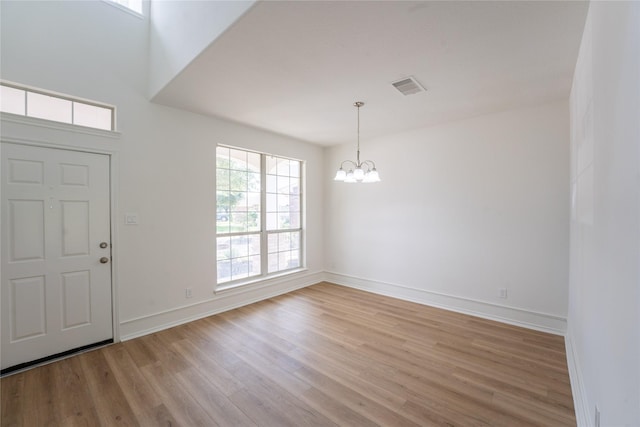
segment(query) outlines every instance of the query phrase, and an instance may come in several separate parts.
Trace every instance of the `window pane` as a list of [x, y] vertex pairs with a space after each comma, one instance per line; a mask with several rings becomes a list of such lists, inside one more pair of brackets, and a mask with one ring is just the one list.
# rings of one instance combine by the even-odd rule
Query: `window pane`
[[230, 170], [230, 185], [229, 189], [232, 191], [247, 191], [247, 183], [248, 175], [246, 171]]
[[276, 193], [277, 191], [277, 177], [274, 175], [267, 175], [266, 180], [267, 178], [266, 187], [266, 191], [269, 193]]
[[265, 215], [267, 215], [267, 225], [267, 229], [270, 230], [274, 230], [278, 228], [278, 218], [277, 213], [269, 213], [269, 212]]
[[[218, 220], [216, 223], [216, 226], [217, 234], [226, 234], [230, 233], [230, 224], [228, 220], [226, 221], [222, 221], [222, 222]], [[219, 216], [220, 214], [216, 215]]]
[[219, 168], [229, 168], [230, 161], [229, 158], [229, 153], [230, 149], [226, 147], [222, 147], [218, 146], [216, 149], [216, 167]]
[[236, 170], [247, 171], [247, 152], [242, 150], [230, 149], [230, 168]]
[[232, 195], [229, 191], [217, 190], [216, 195], [216, 201], [218, 209], [223, 209], [228, 211], [230, 207], [230, 203], [231, 201]]
[[277, 174], [280, 176], [289, 176], [290, 166], [290, 161], [287, 159], [278, 159], [277, 168]]
[[217, 261], [217, 283], [223, 283], [231, 280], [231, 263], [230, 259], [225, 261]]
[[247, 212], [248, 208], [248, 193], [239, 191], [237, 192], [232, 193], [232, 197], [236, 199], [235, 200], [234, 210], [240, 212]]
[[228, 190], [229, 186], [230, 179], [229, 178], [229, 169], [217, 168], [216, 175], [216, 188], [222, 190]]
[[261, 229], [261, 220], [260, 213], [254, 211], [251, 211], [247, 213], [248, 218], [248, 231], [260, 231]]
[[33, 117], [72, 124], [72, 102], [69, 100], [59, 98], [31, 92], [27, 92], [27, 115]]
[[248, 237], [248, 251], [249, 255], [259, 255], [261, 251], [261, 242], [260, 235], [252, 235]]
[[285, 212], [289, 211], [289, 195], [287, 194], [278, 194], [278, 211], [281, 212]]
[[266, 161], [266, 169], [267, 167], [266, 173], [275, 175], [277, 172], [277, 158], [272, 156], [267, 156]]
[[271, 253], [276, 253], [278, 250], [278, 234], [269, 234], [268, 237], [268, 252]]
[[268, 273], [278, 272], [278, 253], [273, 253], [268, 255]]
[[292, 194], [296, 195], [300, 193], [300, 182], [299, 178], [291, 178], [290, 181], [289, 189], [289, 193]]
[[247, 155], [248, 170], [251, 170], [259, 172], [261, 168], [261, 155], [257, 153], [252, 152], [248, 152]]
[[107, 130], [112, 130], [112, 110], [107, 108], [77, 102], [73, 102], [73, 124]]
[[261, 191], [261, 186], [260, 173], [253, 172], [249, 172], [248, 175], [248, 179], [247, 186], [248, 191], [259, 192]]
[[249, 261], [248, 257], [244, 257], [240, 258], [232, 259], [231, 264], [232, 272], [231, 274], [232, 280], [235, 280], [248, 277], [250, 268], [249, 267]]
[[290, 164], [290, 176], [293, 177], [300, 177], [300, 173], [301, 163], [300, 161], [291, 161]]
[[232, 212], [231, 215], [230, 233], [243, 232], [248, 232], [247, 213], [245, 212]]
[[279, 176], [277, 178], [277, 187], [278, 193], [282, 193], [287, 194], [289, 193], [289, 187], [290, 181], [289, 177], [285, 177]]
[[291, 238], [290, 233], [279, 233], [278, 236], [279, 236], [278, 241], [278, 251], [282, 252], [283, 251], [287, 251], [291, 249]]
[[250, 256], [249, 259], [249, 275], [251, 276], [260, 275], [261, 273], [261, 260], [260, 255], [255, 255], [257, 256]]
[[142, 14], [142, 0], [107, 0], [121, 5], [127, 8], [140, 14]]
[[232, 258], [245, 257], [249, 255], [249, 243], [248, 245], [249, 237], [247, 236], [236, 236], [231, 238], [231, 252]]
[[261, 198], [261, 194], [259, 193], [248, 193], [246, 194], [247, 198], [247, 206], [249, 211], [258, 211], [260, 210]]
[[296, 231], [291, 233], [291, 248], [296, 250], [300, 248], [300, 232]]
[[290, 252], [286, 251], [288, 252], [280, 252], [278, 255], [278, 267], [279, 271], [289, 269]]
[[23, 90], [5, 86], [0, 86], [0, 111], [10, 113], [16, 114], [25, 115], [25, 91]]
[[290, 224], [290, 228], [295, 229], [301, 228], [301, 219], [300, 212], [290, 212], [289, 217]]
[[267, 194], [266, 197], [266, 204], [267, 202], [266, 208], [267, 212], [277, 212], [277, 194]]
[[291, 227], [290, 221], [290, 217], [289, 213], [278, 213], [278, 229], [290, 229]]
[[300, 255], [299, 251], [292, 251], [290, 252], [291, 256], [289, 260], [289, 268], [297, 268], [301, 266], [300, 259]]
[[217, 260], [225, 260], [231, 258], [231, 243], [229, 237], [217, 237]]

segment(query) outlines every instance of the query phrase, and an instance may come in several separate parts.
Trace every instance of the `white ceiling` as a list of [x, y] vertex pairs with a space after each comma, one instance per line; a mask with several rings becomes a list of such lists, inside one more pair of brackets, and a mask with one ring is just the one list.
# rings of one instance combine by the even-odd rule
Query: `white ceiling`
[[[504, 2], [298, 1], [260, 1], [213, 43], [154, 98], [155, 102], [203, 114], [221, 117], [321, 145], [330, 145], [355, 141], [356, 112], [353, 101], [365, 101], [361, 111], [361, 140], [516, 107], [538, 104], [568, 96], [588, 6], [587, 2]], [[412, 74], [428, 91], [403, 97], [390, 83]]]

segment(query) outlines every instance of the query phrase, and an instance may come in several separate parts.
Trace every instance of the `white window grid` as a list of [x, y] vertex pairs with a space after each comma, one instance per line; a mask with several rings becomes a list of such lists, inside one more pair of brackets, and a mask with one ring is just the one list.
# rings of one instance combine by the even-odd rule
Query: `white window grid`
[[[269, 277], [275, 274], [282, 274], [303, 267], [303, 231], [302, 226], [303, 204], [302, 183], [303, 161], [219, 145], [220, 149], [238, 153], [245, 152], [249, 155], [260, 156], [259, 180], [260, 198], [258, 212], [250, 202], [246, 204], [246, 211], [239, 211], [239, 215], [252, 214], [260, 227], [248, 222], [244, 231], [233, 231], [230, 224], [224, 232], [217, 232], [217, 248], [228, 252], [222, 255], [217, 250], [218, 283], [227, 286]], [[234, 212], [229, 211], [227, 206], [217, 204], [216, 215], [217, 230], [220, 219], [230, 222], [234, 215], [238, 215], [238, 211]], [[228, 168], [221, 167], [217, 164], [216, 176], [224, 181], [224, 173], [231, 173], [235, 170], [230, 163]], [[243, 189], [234, 189], [248, 195], [252, 193], [251, 188]], [[222, 269], [230, 271], [228, 275], [220, 274]], [[218, 192], [221, 188], [219, 181], [216, 186]], [[250, 174], [256, 174], [256, 171], [246, 170]]]
[[[18, 84], [4, 81], [0, 81], [0, 90], [4, 93], [0, 98], [0, 112], [20, 115], [40, 119], [110, 131], [115, 131], [115, 107], [113, 106], [40, 89], [33, 88]], [[103, 116], [99, 124], [90, 122], [91, 111], [95, 114]], [[17, 103], [9, 104], [9, 98]]]

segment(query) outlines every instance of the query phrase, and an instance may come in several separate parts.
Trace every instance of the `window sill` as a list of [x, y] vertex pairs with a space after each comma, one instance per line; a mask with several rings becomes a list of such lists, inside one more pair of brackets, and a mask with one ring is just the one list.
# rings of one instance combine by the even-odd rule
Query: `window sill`
[[298, 268], [275, 274], [264, 277], [252, 278], [245, 281], [237, 282], [230, 284], [224, 284], [217, 286], [213, 293], [217, 295], [238, 289], [248, 287], [252, 285], [262, 285], [257, 287], [267, 286], [272, 284], [283, 277], [292, 276], [309, 271], [304, 267], [302, 268]]

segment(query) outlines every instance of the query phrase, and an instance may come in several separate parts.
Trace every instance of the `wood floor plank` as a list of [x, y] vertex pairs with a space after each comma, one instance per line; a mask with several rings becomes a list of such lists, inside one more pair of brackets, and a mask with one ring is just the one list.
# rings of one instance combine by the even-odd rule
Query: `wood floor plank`
[[23, 425], [24, 403], [25, 390], [24, 392], [25, 375], [14, 375], [0, 379], [0, 389], [1, 405], [0, 416], [3, 426], [14, 427]]
[[0, 380], [1, 404], [0, 426], [140, 425], [145, 426], [375, 426], [576, 426], [563, 337], [557, 336], [326, 283], [321, 283], [277, 297], [6, 377]]
[[418, 426], [419, 424], [414, 422], [402, 415], [378, 404], [368, 397], [359, 393], [355, 392], [337, 381], [317, 371], [310, 367], [304, 367], [295, 372], [295, 374], [326, 394], [338, 399], [350, 408], [378, 425], [389, 426]]
[[63, 425], [98, 425], [100, 424], [93, 400], [91, 396], [88, 384], [79, 358], [75, 357], [71, 357], [50, 365], [53, 371], [55, 382], [55, 389], [57, 394], [65, 396], [65, 399], [60, 399], [59, 401], [57, 418], [61, 420]]
[[[125, 395], [108, 365], [103, 351], [91, 351], [78, 356], [88, 388], [92, 396], [94, 405], [102, 424], [111, 426], [112, 425], [134, 426], [139, 424], [127, 400]], [[59, 396], [56, 400], [60, 400]]]
[[155, 408], [161, 406], [162, 402], [155, 391], [137, 368], [135, 363], [125, 346], [117, 344], [108, 347], [103, 350], [104, 357], [116, 380], [120, 386], [127, 401], [137, 419], [139, 414], [145, 414], [148, 408]]
[[191, 426], [214, 426], [218, 425], [197, 402], [190, 393], [188, 389], [178, 382], [171, 371], [171, 367], [165, 367], [159, 361], [155, 364], [148, 365], [141, 369], [142, 373], [149, 383], [160, 397], [163, 404], [177, 421], [178, 425]]
[[180, 425], [175, 419], [169, 410], [163, 403], [157, 406], [145, 409], [144, 413], [137, 415], [141, 427], [172, 427]]
[[250, 418], [234, 405], [224, 393], [202, 376], [200, 372], [194, 368], [181, 371], [175, 375], [177, 379], [185, 389], [188, 389], [190, 393], [209, 416], [211, 419], [215, 420], [217, 424], [224, 426], [230, 425], [251, 427], [256, 424]]
[[36, 426], [53, 426], [59, 423], [57, 416], [58, 408], [60, 403], [55, 394], [55, 380], [53, 376], [53, 369], [51, 365], [45, 365], [25, 372], [24, 397], [22, 409], [23, 410], [22, 417], [24, 425], [28, 426], [32, 425]]

